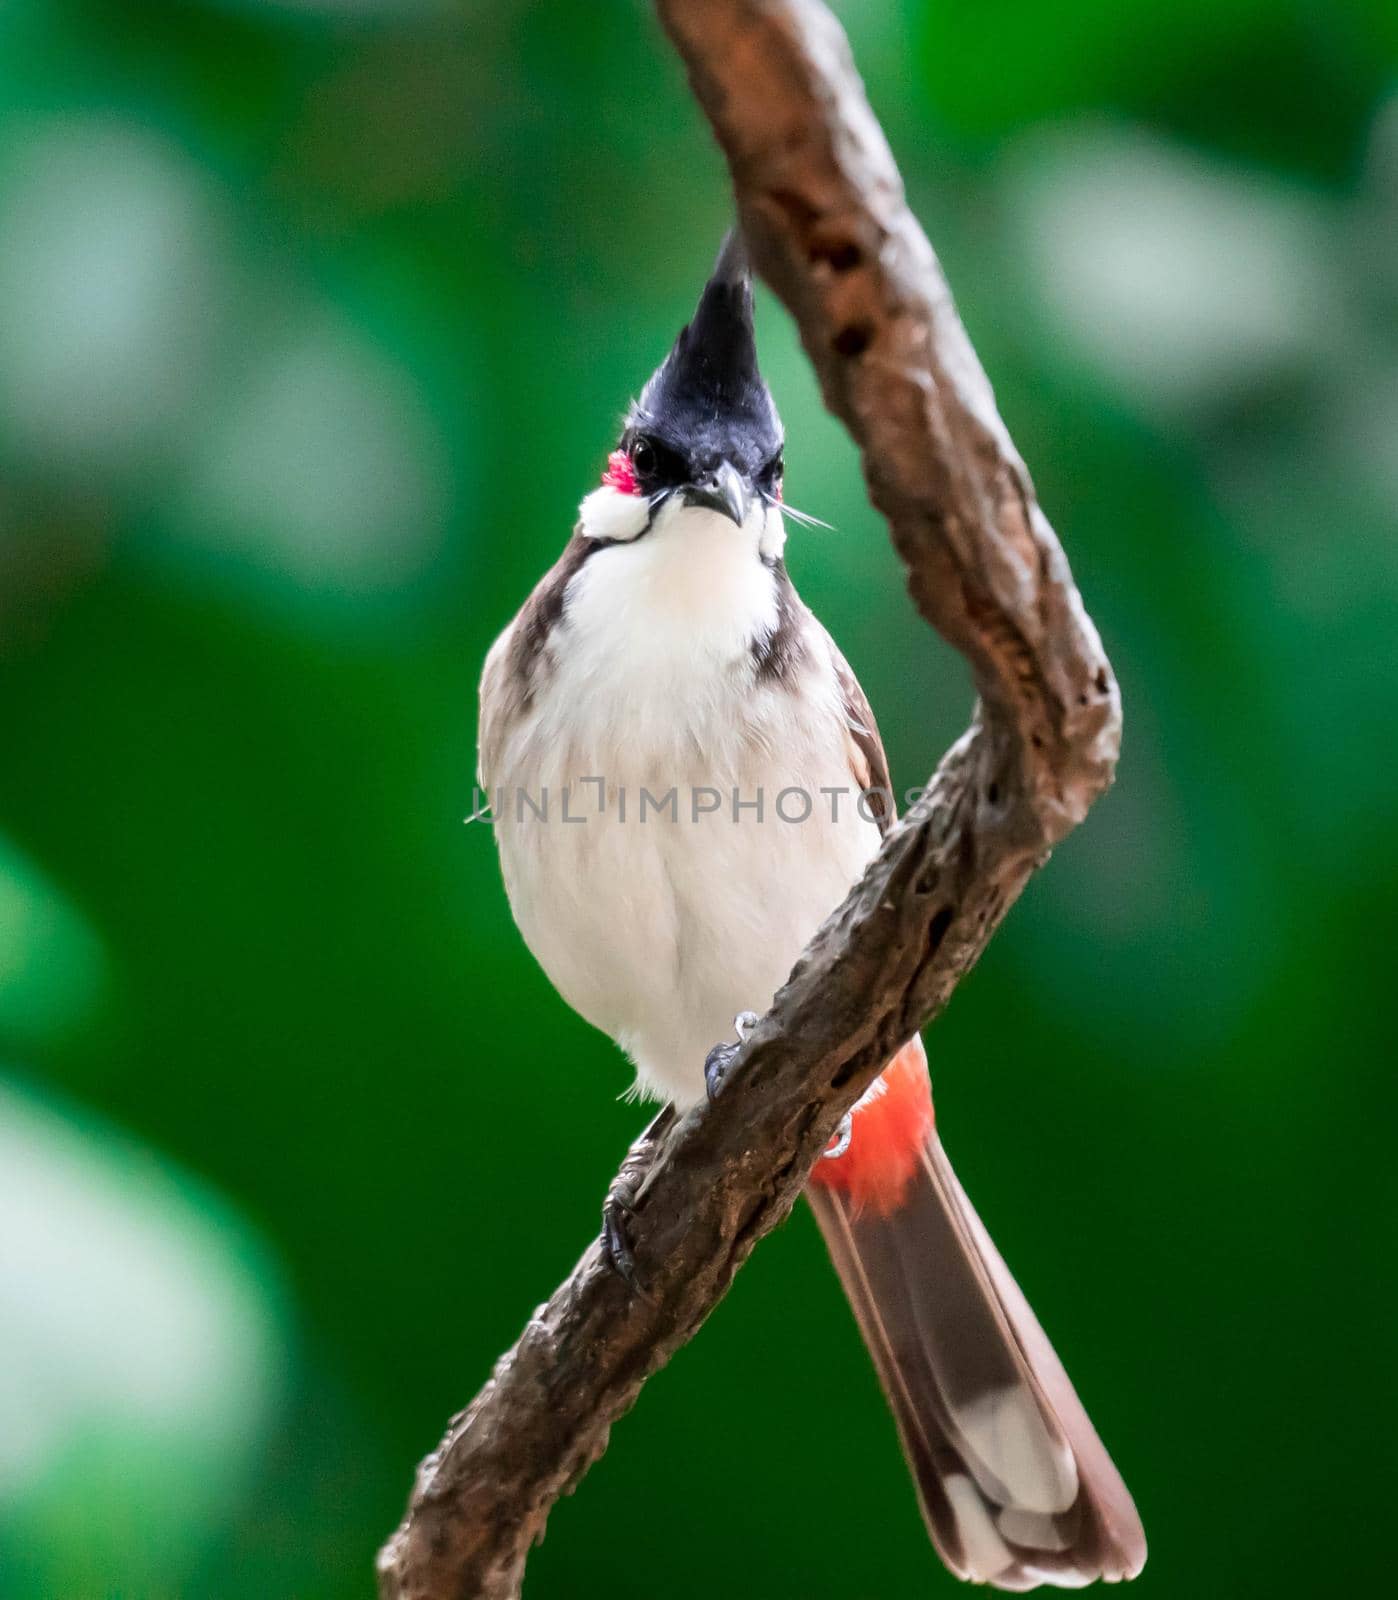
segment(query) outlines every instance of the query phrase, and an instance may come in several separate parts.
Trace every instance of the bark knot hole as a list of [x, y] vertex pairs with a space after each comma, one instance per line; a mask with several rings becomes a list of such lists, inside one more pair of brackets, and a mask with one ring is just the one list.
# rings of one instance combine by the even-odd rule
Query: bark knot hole
[[863, 259], [863, 254], [858, 244], [850, 239], [814, 241], [808, 251], [809, 260], [815, 265], [826, 264], [836, 273], [845, 273], [857, 267]]
[[955, 913], [953, 907], [942, 907], [933, 916], [928, 924], [927, 945], [927, 956], [930, 958], [936, 954], [951, 924]]
[[839, 330], [833, 338], [832, 345], [837, 354], [848, 359], [858, 358], [867, 350], [872, 341], [874, 331], [867, 323], [852, 323]]

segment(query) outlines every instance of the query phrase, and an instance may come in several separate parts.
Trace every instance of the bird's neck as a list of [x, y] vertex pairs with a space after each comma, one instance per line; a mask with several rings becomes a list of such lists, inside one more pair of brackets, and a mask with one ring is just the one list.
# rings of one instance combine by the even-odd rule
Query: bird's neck
[[568, 645], [598, 669], [649, 676], [670, 666], [686, 672], [742, 662], [755, 642], [772, 631], [777, 622], [778, 582], [776, 567], [759, 552], [759, 528], [739, 528], [717, 513], [693, 507], [675, 516], [634, 542], [602, 548], [591, 555], [568, 592]]

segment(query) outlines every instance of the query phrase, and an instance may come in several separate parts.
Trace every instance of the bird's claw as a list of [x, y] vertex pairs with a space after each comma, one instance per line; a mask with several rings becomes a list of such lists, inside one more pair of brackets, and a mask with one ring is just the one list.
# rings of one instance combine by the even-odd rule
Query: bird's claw
[[757, 1014], [751, 1011], [743, 1011], [735, 1017], [733, 1026], [737, 1042], [717, 1044], [708, 1053], [703, 1067], [707, 1094], [711, 1103], [721, 1091], [730, 1070], [749, 1034], [759, 1020]]
[[719, 1094], [735, 1059], [742, 1047], [739, 1043], [715, 1045], [709, 1052], [704, 1063], [704, 1073], [707, 1095], [710, 1102], [715, 1101]]
[[654, 1297], [640, 1276], [630, 1242], [629, 1224], [636, 1214], [637, 1197], [660, 1142], [673, 1124], [676, 1114], [673, 1105], [667, 1105], [631, 1148], [610, 1187], [602, 1211], [601, 1255], [604, 1261], [639, 1298], [654, 1303]]
[[841, 1119], [830, 1142], [822, 1153], [822, 1159], [836, 1159], [846, 1154], [852, 1140], [852, 1114], [847, 1112]]
[[602, 1255], [607, 1264], [634, 1293], [648, 1300], [650, 1296], [638, 1273], [628, 1234], [627, 1221], [636, 1214], [633, 1198], [628, 1186], [616, 1185], [609, 1191], [602, 1210]]

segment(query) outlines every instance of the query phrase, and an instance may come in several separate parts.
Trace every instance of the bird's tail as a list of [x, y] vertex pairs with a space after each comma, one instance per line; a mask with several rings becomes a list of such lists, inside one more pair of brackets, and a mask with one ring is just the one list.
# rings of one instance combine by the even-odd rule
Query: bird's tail
[[[1135, 1577], [1145, 1562], [1144, 1534], [1132, 1499], [1108, 1456], [1051, 1345], [965, 1194], [936, 1135], [927, 1090], [921, 1090], [922, 1117], [910, 1116], [911, 1084], [926, 1081], [925, 1057], [916, 1039], [889, 1065], [884, 1091], [857, 1110], [842, 1153], [819, 1164], [808, 1195], [892, 1408], [931, 1537], [946, 1564], [961, 1578], [1019, 1592], [1044, 1584], [1068, 1587]], [[862, 1122], [878, 1102], [883, 1124]], [[891, 1104], [901, 1095], [904, 1109], [895, 1117]], [[896, 1181], [875, 1182], [879, 1173], [894, 1173]]]

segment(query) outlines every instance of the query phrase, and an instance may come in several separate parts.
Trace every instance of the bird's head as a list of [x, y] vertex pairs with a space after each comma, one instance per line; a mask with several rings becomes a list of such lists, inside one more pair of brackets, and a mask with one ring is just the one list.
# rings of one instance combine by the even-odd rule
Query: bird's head
[[583, 499], [580, 516], [583, 535], [610, 542], [629, 542], [657, 530], [681, 534], [720, 518], [755, 536], [763, 555], [780, 554], [783, 432], [774, 403], [759, 370], [753, 328], [753, 295], [746, 252], [736, 231], [727, 237], [694, 315], [627, 414], [620, 441], [610, 457], [600, 487]]

